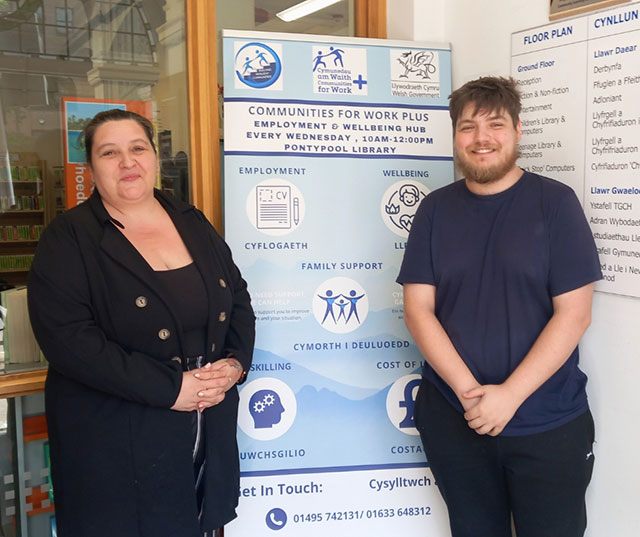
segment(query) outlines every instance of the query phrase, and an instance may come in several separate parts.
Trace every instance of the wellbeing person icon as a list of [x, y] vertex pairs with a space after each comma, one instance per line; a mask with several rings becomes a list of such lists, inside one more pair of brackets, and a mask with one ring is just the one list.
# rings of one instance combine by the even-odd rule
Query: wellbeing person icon
[[415, 185], [409, 184], [405, 184], [400, 188], [399, 192], [399, 196], [402, 203], [409, 207], [413, 207], [420, 199], [420, 194], [419, 190]]

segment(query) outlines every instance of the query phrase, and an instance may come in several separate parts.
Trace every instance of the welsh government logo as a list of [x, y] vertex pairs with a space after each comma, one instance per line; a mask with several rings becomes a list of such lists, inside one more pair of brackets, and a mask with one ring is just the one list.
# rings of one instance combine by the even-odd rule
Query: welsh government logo
[[247, 86], [258, 89], [266, 88], [273, 85], [280, 77], [282, 70], [282, 64], [279, 55], [274, 49], [279, 47], [276, 45], [270, 46], [263, 43], [255, 42], [250, 42], [241, 46], [236, 50], [235, 59], [235, 69], [237, 77], [236, 87], [243, 87], [237, 83], [238, 81]]
[[433, 62], [435, 57], [435, 53], [431, 51], [407, 51], [402, 53], [396, 59], [404, 69], [404, 71], [399, 77], [409, 79], [410, 75], [414, 76], [411, 78], [431, 79], [434, 74], [436, 73], [437, 69]]
[[364, 321], [368, 313], [369, 304], [367, 295], [363, 288], [356, 281], [343, 277], [337, 277], [324, 281], [315, 291], [312, 308], [314, 315], [318, 323], [327, 330], [334, 333], [347, 333], [358, 329]]
[[416, 181], [406, 180], [407, 181], [398, 182], [390, 186], [383, 196], [381, 202], [381, 214], [384, 221], [388, 228], [398, 235], [406, 238], [410, 232], [414, 217], [420, 203], [430, 191], [425, 185]]
[[239, 407], [238, 424], [241, 430], [250, 437], [259, 440], [272, 440], [281, 436], [288, 431], [295, 419], [297, 411], [297, 405], [295, 395], [288, 385], [279, 379], [268, 377], [263, 377], [248, 383], [241, 391]]
[[411, 435], [418, 435], [419, 433], [415, 426], [414, 417], [414, 412], [416, 397], [421, 381], [421, 376], [417, 374], [410, 374], [402, 377], [392, 384], [387, 395], [386, 404], [387, 414], [391, 422], [397, 429], [406, 434]]
[[440, 69], [438, 52], [430, 50], [410, 49], [402, 49], [390, 48], [390, 78], [392, 95], [402, 97], [421, 98], [426, 97], [435, 98], [440, 97]]

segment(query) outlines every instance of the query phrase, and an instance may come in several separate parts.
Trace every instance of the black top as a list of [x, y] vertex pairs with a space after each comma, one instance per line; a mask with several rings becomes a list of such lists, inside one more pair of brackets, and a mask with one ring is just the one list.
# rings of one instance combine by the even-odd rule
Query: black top
[[[595, 242], [580, 203], [571, 188], [551, 179], [525, 172], [517, 183], [508, 189], [495, 195], [475, 195], [462, 180], [434, 191], [423, 200], [413, 220], [398, 283], [426, 283], [436, 287], [435, 313], [459, 354], [480, 384], [500, 384], [518, 367], [554, 313], [553, 298], [602, 278]], [[578, 367], [579, 356], [577, 346], [562, 367], [523, 403], [501, 434], [511, 436], [540, 433], [567, 423], [587, 410], [586, 377]], [[423, 373], [462, 414], [463, 409], [455, 394], [429, 365], [425, 364]]]
[[155, 271], [156, 276], [167, 292], [167, 300], [173, 306], [175, 315], [181, 322], [183, 333], [183, 345], [185, 356], [190, 357], [199, 356], [205, 354], [206, 336], [206, 329], [208, 317], [208, 298], [203, 279], [193, 262], [188, 265], [175, 269]]

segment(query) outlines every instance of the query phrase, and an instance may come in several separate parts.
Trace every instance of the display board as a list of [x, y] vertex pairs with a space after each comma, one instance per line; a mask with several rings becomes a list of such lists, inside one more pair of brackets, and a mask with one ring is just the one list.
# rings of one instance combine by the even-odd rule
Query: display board
[[522, 92], [522, 136], [520, 165], [528, 170], [560, 180], [572, 186], [581, 199], [598, 247], [604, 279], [596, 284], [596, 290], [640, 297], [640, 146], [640, 70], [640, 3], [635, 2], [622, 7], [512, 34], [512, 74], [519, 82]]
[[257, 338], [253, 366], [240, 392], [239, 435], [242, 486], [238, 519], [226, 528], [227, 535], [323, 535], [388, 534], [447, 536], [447, 513], [427, 464], [412, 417], [422, 359], [403, 322], [402, 287], [395, 283], [413, 216], [419, 203], [430, 190], [453, 181], [451, 132], [447, 101], [451, 88], [449, 47], [390, 41], [224, 31], [224, 61], [225, 237], [248, 284], [257, 318]]

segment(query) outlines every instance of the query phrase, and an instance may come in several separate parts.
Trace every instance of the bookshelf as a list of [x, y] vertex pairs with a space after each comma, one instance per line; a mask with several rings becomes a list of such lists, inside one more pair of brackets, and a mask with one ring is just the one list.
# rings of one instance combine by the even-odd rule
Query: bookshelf
[[47, 223], [55, 216], [53, 185], [49, 185], [46, 176], [46, 163], [38, 158], [37, 153], [29, 152], [9, 153], [9, 166], [0, 167], [0, 277], [6, 284], [16, 286], [26, 284], [28, 272], [38, 240]]
[[[8, 152], [8, 158], [0, 163], [0, 305], [7, 307], [11, 304], [10, 313], [0, 309], [2, 320], [0, 335], [0, 373], [8, 374], [46, 368], [39, 351], [34, 350], [34, 338], [29, 324], [26, 302], [26, 291], [22, 288], [26, 285], [29, 271], [38, 242], [45, 227], [56, 214], [52, 181], [48, 181], [45, 161], [40, 159], [37, 152]], [[63, 174], [59, 175], [62, 184]]]

